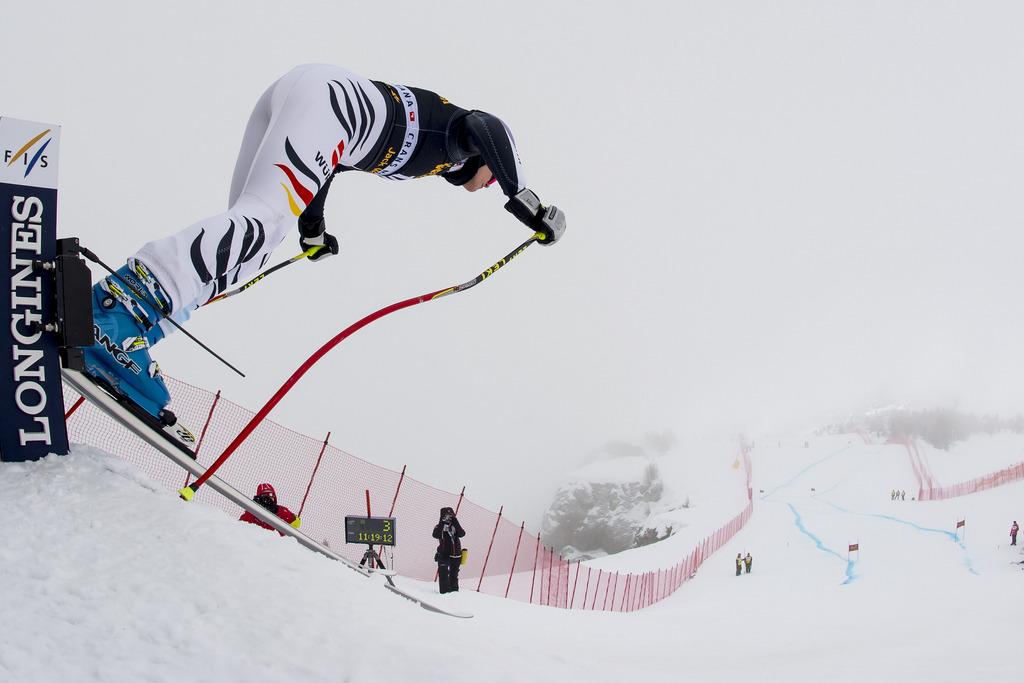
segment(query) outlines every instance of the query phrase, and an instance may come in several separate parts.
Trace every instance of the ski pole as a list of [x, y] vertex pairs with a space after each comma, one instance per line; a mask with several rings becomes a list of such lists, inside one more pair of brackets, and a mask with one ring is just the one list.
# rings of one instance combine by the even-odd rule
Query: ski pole
[[337, 345], [352, 334], [378, 319], [396, 311], [470, 289], [492, 275], [521, 253], [533, 243], [544, 238], [543, 233], [537, 232], [511, 252], [473, 279], [458, 285], [439, 290], [401, 301], [382, 308], [366, 316], [339, 333], [327, 342], [308, 358], [286, 381], [271, 398], [256, 414], [204, 473], [191, 484], [178, 491], [179, 495], [186, 501], [192, 499], [201, 486], [205, 484], [266, 417], [270, 412], [312, 366]]
[[266, 270], [258, 274], [253, 278], [241, 286], [234, 290], [217, 295], [206, 302], [203, 306], [228, 298], [240, 293], [253, 286], [272, 273], [289, 265], [303, 259], [313, 255], [324, 247], [321, 245], [317, 245]]
[[106, 270], [130, 291], [138, 297], [154, 306], [155, 311], [161, 315], [161, 319], [165, 320], [214, 357], [239, 375], [245, 378], [245, 374], [190, 333], [168, 315], [143, 292], [138, 290], [130, 284], [108, 265], [101, 260], [92, 252], [88, 249], [80, 246], [79, 251], [87, 259], [96, 263]]

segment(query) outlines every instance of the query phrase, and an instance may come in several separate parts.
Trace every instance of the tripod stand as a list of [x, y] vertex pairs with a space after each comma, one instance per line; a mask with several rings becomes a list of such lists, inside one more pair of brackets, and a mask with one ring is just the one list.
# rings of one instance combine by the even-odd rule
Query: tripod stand
[[373, 545], [368, 545], [360, 561], [359, 566], [365, 566], [369, 561], [369, 568], [373, 569], [377, 568], [382, 569], [386, 569], [386, 567], [378, 552], [374, 549]]

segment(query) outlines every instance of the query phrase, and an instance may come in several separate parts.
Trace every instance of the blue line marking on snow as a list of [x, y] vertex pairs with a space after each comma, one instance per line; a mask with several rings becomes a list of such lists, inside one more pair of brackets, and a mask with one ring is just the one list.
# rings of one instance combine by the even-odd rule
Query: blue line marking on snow
[[793, 514], [795, 518], [795, 524], [799, 530], [813, 541], [818, 549], [835, 557], [846, 564], [845, 574], [847, 579], [841, 585], [846, 585], [851, 583], [858, 578], [854, 571], [855, 561], [844, 558], [837, 552], [829, 548], [815, 535], [807, 529], [803, 522], [802, 517], [796, 509], [791, 503], [786, 503]]
[[781, 489], [791, 485], [804, 474], [815, 467], [836, 456], [848, 450], [850, 446], [849, 444], [807, 466], [801, 470], [789, 480], [769, 491], [761, 496], [762, 500], [768, 498]]
[[920, 526], [916, 523], [889, 515], [877, 513], [869, 513], [857, 512], [846, 509], [837, 504], [827, 501], [819, 499], [823, 503], [830, 506], [843, 513], [859, 516], [879, 518], [899, 524], [909, 526], [919, 531], [927, 533], [936, 533], [944, 536], [948, 539], [952, 541], [964, 551], [965, 555], [963, 562], [968, 571], [976, 575], [980, 574], [974, 569], [972, 559], [967, 553], [967, 549], [964, 543], [956, 533], [946, 530]]

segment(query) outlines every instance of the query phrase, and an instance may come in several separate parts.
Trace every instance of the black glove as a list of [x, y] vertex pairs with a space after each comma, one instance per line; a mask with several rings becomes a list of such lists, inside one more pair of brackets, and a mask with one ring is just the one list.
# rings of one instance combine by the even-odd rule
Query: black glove
[[313, 221], [305, 221], [300, 217], [299, 224], [300, 238], [299, 242], [303, 251], [319, 246], [323, 248], [306, 258], [312, 261], [319, 261], [339, 253], [339, 244], [337, 238], [326, 231], [323, 216]]
[[506, 209], [522, 222], [535, 231], [541, 233], [543, 237], [540, 242], [545, 245], [549, 245], [558, 241], [564, 232], [565, 228], [565, 214], [555, 206], [543, 206], [534, 191], [527, 189], [523, 189], [509, 200], [505, 205]]

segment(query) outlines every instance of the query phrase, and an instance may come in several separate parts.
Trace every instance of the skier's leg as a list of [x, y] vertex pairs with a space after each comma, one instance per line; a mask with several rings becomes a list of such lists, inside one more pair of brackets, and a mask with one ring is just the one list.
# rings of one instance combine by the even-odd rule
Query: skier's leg
[[129, 274], [137, 264], [146, 275], [145, 287], [120, 298], [111, 288], [124, 290], [112, 277], [97, 285], [93, 302], [98, 350], [85, 356], [90, 374], [103, 377], [156, 416], [170, 399], [147, 349], [174, 328], [161, 320], [161, 312], [183, 323], [195, 308], [231, 286], [249, 279], [263, 267], [274, 249], [295, 229], [297, 216], [322, 187], [340, 159], [347, 133], [332, 104], [332, 84], [344, 80], [350, 89], [358, 86], [383, 98], [372, 84], [338, 67], [309, 65], [291, 70], [260, 97], [248, 124], [232, 182], [229, 210], [200, 221], [178, 233], [144, 245], [123, 271]]
[[449, 571], [449, 566], [446, 561], [438, 562], [438, 570], [439, 592], [443, 594], [450, 592]]
[[263, 94], [258, 101], [251, 114], [244, 133], [233, 175], [229, 195], [228, 206], [235, 204], [247, 180], [255, 158], [270, 125], [272, 115], [271, 102], [272, 94], [278, 82], [274, 82]]
[[454, 592], [459, 592], [459, 585], [458, 581], [461, 563], [461, 558], [449, 558], [450, 574], [450, 590]]
[[160, 417], [160, 413], [169, 401], [169, 394], [156, 363], [150, 357], [148, 348], [164, 337], [164, 333], [159, 323], [162, 313], [169, 313], [169, 302], [156, 281], [141, 262], [130, 259], [128, 264], [117, 271], [117, 277], [109, 276], [93, 286], [94, 344], [83, 351], [88, 374], [102, 380], [155, 417]]
[[[349, 149], [348, 140], [358, 132], [361, 150], [383, 125], [383, 116], [369, 112], [372, 107], [383, 111], [383, 97], [372, 83], [342, 68], [325, 65], [306, 65], [294, 69], [276, 82], [260, 99], [249, 122], [233, 178], [228, 211], [200, 221], [177, 234], [145, 245], [138, 254], [171, 296], [173, 311], [183, 315], [232, 285], [243, 282], [255, 275], [280, 243], [295, 231], [297, 217], [322, 189], [338, 163], [348, 164], [360, 157]], [[352, 100], [361, 104], [356, 118], [339, 118], [334, 105]]]

